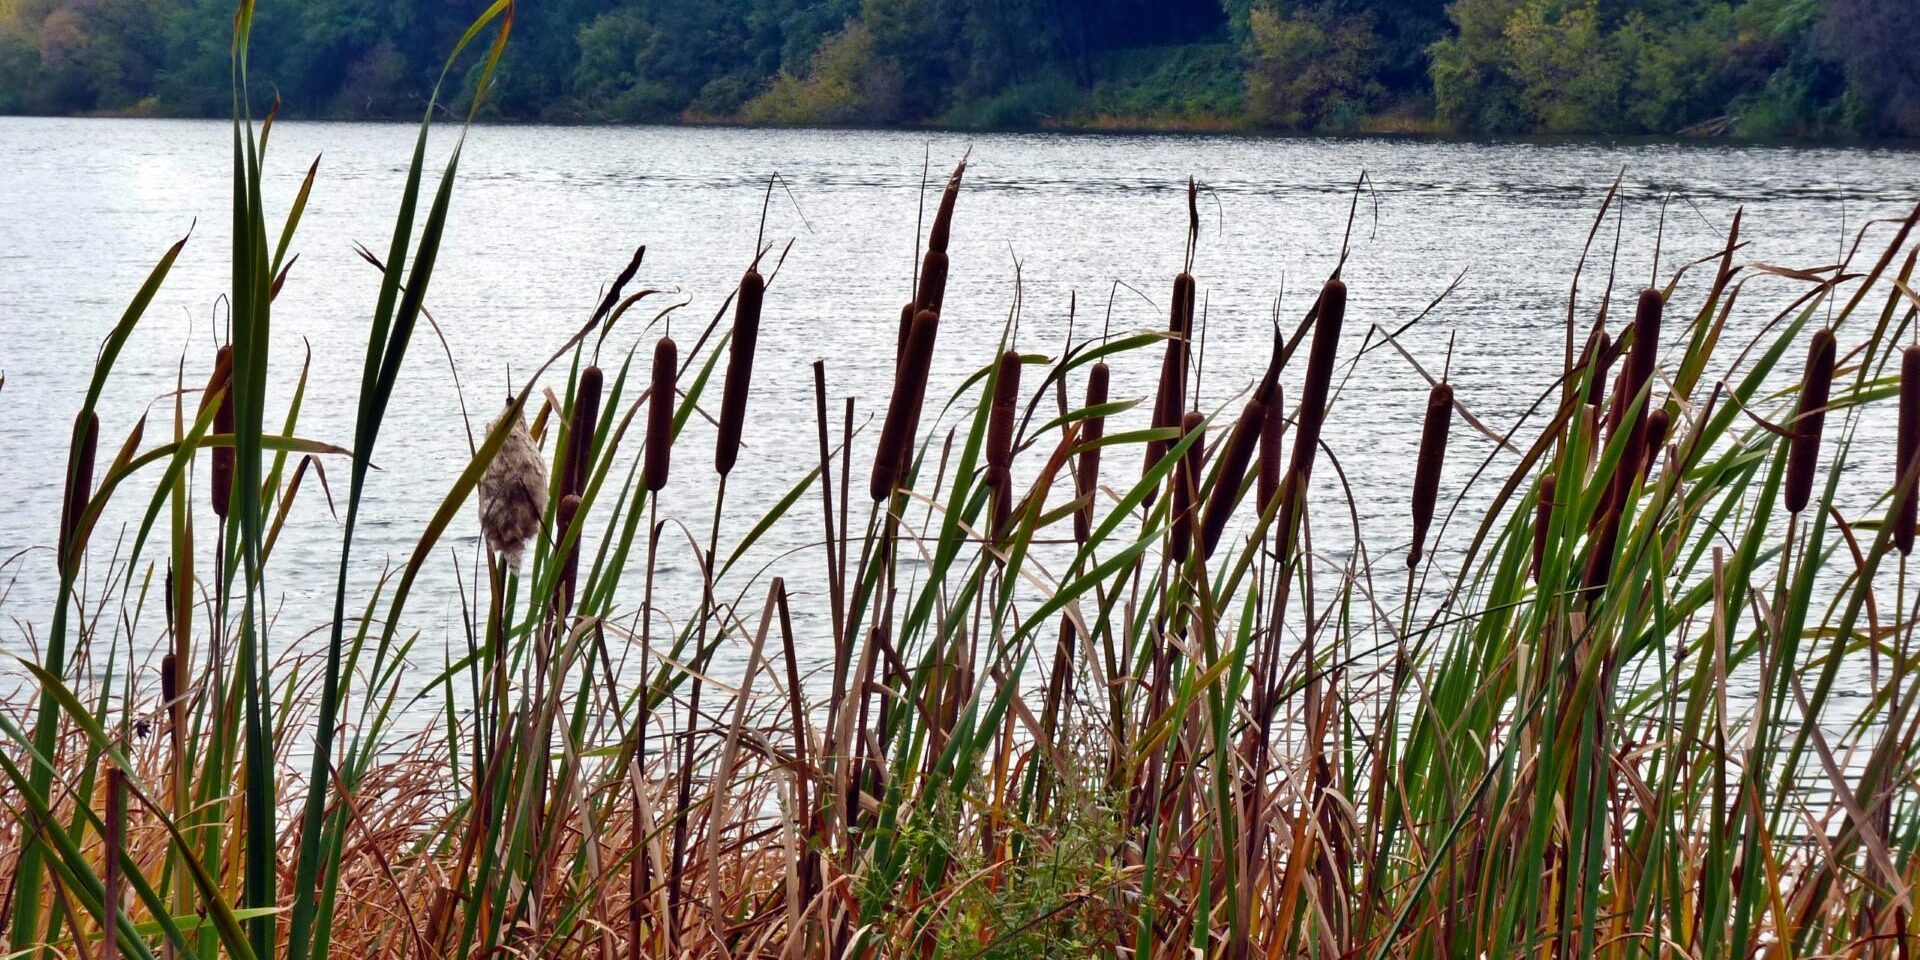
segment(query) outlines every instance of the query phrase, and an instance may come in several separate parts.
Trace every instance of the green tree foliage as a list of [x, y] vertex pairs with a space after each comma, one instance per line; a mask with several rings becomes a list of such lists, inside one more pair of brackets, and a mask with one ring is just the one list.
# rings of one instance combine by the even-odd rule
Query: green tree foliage
[[[1141, 124], [1347, 130], [1439, 125], [1466, 132], [1734, 132], [1758, 136], [1920, 133], [1920, 4], [1912, 0], [525, 0], [488, 109], [505, 118], [568, 121], [742, 120], [767, 123], [944, 124], [985, 127]], [[220, 114], [226, 105], [227, 33], [235, 0], [0, 0], [0, 112]], [[438, 74], [438, 52], [450, 48], [481, 0], [306, 0], [260, 7], [255, 40], [285, 52], [254, 78], [261, 97], [278, 96], [287, 115], [357, 118], [412, 116]]]

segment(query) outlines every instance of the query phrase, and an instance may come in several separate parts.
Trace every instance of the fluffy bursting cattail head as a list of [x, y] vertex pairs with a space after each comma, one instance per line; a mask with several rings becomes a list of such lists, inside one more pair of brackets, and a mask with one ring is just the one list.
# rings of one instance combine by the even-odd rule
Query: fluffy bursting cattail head
[[[1902, 357], [1897, 440], [1896, 485], [1911, 471], [1920, 453], [1920, 346], [1908, 346]], [[1920, 505], [1920, 481], [1909, 485], [1898, 505], [1894, 535], [1896, 546], [1903, 556], [1909, 555], [1913, 548], [1917, 509]]]
[[1190, 552], [1194, 536], [1194, 505], [1204, 469], [1204, 416], [1197, 411], [1189, 411], [1182, 418], [1180, 426], [1182, 438], [1191, 438], [1191, 443], [1176, 465], [1172, 509], [1171, 553], [1175, 564], [1184, 563]]
[[716, 450], [716, 470], [723, 476], [729, 474], [737, 460], [751, 379], [766, 281], [751, 267], [741, 280], [736, 300], [736, 309], [729, 351], [729, 361], [723, 395]]
[[1836, 345], [1832, 331], [1822, 328], [1812, 338], [1802, 381], [1795, 419], [1792, 424], [1794, 435], [1790, 442], [1784, 490], [1784, 503], [1790, 513], [1798, 514], [1809, 504], [1816, 469], [1825, 413], [1829, 398], [1836, 358]]
[[647, 434], [644, 441], [643, 464], [648, 491], [657, 493], [665, 487], [669, 479], [674, 407], [676, 396], [677, 364], [677, 344], [669, 337], [662, 337], [656, 344], [651, 371], [649, 404], [647, 418]]
[[1424, 554], [1425, 539], [1435, 513], [1439, 482], [1452, 418], [1453, 389], [1447, 382], [1440, 382], [1433, 385], [1430, 391], [1412, 491], [1411, 511], [1413, 524], [1412, 541], [1407, 558], [1408, 568], [1417, 567]]
[[[509, 569], [518, 570], [526, 542], [538, 532], [547, 503], [547, 476], [544, 462], [521, 413], [509, 405], [502, 418], [512, 417], [506, 436], [478, 485], [482, 531], [489, 547], [502, 557]], [[496, 420], [489, 430], [499, 429], [501, 420]]]
[[[1085, 502], [1075, 514], [1075, 543], [1084, 544], [1090, 536], [1093, 517], [1093, 498], [1097, 488], [1101, 448], [1098, 444], [1104, 434], [1104, 416], [1088, 416], [1084, 421], [1080, 437], [1083, 445], [1076, 473], [1077, 496]], [[1107, 364], [1097, 361], [1089, 371], [1084, 408], [1091, 408], [1106, 404], [1108, 397], [1110, 372]]]
[[1223, 449], [1220, 472], [1209, 494], [1202, 520], [1201, 541], [1203, 558], [1210, 558], [1217, 548], [1227, 522], [1236, 504], [1242, 484], [1256, 448], [1259, 444], [1269, 412], [1257, 392], [1246, 404]]
[[878, 444], [869, 491], [876, 502], [888, 499], [899, 480], [907, 453], [911, 449], [917, 425], [918, 408], [924, 395], [924, 383], [930, 367], [939, 325], [938, 315], [929, 310], [922, 310], [916, 316], [906, 349], [897, 368], [896, 378]]

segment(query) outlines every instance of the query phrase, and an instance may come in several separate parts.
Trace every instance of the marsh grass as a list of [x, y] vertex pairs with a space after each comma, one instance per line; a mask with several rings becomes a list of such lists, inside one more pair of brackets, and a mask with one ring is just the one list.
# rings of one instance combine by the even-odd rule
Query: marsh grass
[[[614, 280], [598, 309], [504, 402], [402, 566], [357, 591], [354, 528], [386, 409], [427, 295], [460, 159], [458, 144], [426, 197], [424, 121], [375, 300], [351, 447], [299, 436], [303, 371], [284, 422], [267, 425], [269, 319], [303, 203], [270, 243], [259, 190], [270, 123], [247, 119], [245, 5], [235, 25], [234, 328], [195, 407], [181, 390], [157, 444], [135, 423], [104, 470], [96, 401], [181, 246], [169, 250], [105, 340], [73, 432], [57, 558], [62, 588], [39, 649], [33, 702], [0, 709], [0, 849], [9, 957], [726, 956], [1909, 957], [1920, 816], [1920, 715], [1905, 567], [1920, 476], [1920, 362], [1912, 287], [1914, 214], [1894, 225], [1882, 251], [1803, 271], [1737, 262], [1739, 221], [1717, 255], [1642, 294], [1618, 345], [1596, 317], [1580, 363], [1569, 310], [1566, 367], [1506, 438], [1518, 445], [1503, 476], [1489, 457], [1451, 490], [1440, 464], [1452, 422], [1483, 426], [1445, 381], [1433, 386], [1408, 520], [1407, 589], [1396, 598], [1372, 585], [1385, 544], [1341, 559], [1315, 551], [1312, 536], [1356, 514], [1336, 452], [1365, 439], [1322, 432], [1337, 390], [1348, 277], [1331, 277], [1233, 419], [1189, 405], [1197, 214], [1166, 330], [1102, 335], [1046, 356], [1014, 351], [1011, 332], [951, 396], [928, 395], [965, 163], [943, 189], [901, 335], [864, 504], [851, 495], [858, 397], [832, 409], [825, 363], [813, 367], [818, 464], [780, 499], [719, 523], [752, 389], [753, 344], [781, 289], [754, 264], [686, 350], [658, 335], [649, 360], [601, 352], [612, 326], [656, 291], [625, 292], [645, 250]], [[436, 659], [399, 628], [418, 575], [454, 518], [484, 502], [504, 450], [534, 458], [527, 532], [490, 537], [476, 593], [456, 596], [455, 640], [420, 693], [402, 694], [402, 673]], [[349, 468], [334, 614], [317, 652], [298, 654], [264, 612], [273, 540], [311, 462]], [[666, 535], [701, 518], [660, 516], [676, 438], [703, 406], [724, 355], [714, 514], [705, 543]], [[1834, 502], [1863, 415], [1898, 406], [1898, 475], [1853, 516]], [[817, 583], [764, 579], [741, 564], [769, 528], [818, 508]], [[82, 559], [106, 505], [145, 497], [144, 523], [104, 577]], [[465, 71], [469, 118], [480, 104], [516, 11], [499, 0], [461, 41], [491, 40]], [[95, 611], [113, 609], [132, 626], [160, 617], [161, 666], [121, 658]], [[219, 537], [213, 571], [195, 567], [196, 466], [204, 456]], [[1735, 322], [1741, 291], [1759, 275], [1797, 287], [1793, 302], [1755, 323]], [[1161, 348], [1159, 384], [1113, 383], [1105, 358]], [[1844, 715], [1835, 686], [1867, 658], [1874, 684], [1863, 709]], [[789, 599], [798, 588], [826, 597], [828, 617], [798, 635]], [[1304, 342], [1301, 405], [1285, 407], [1277, 376]], [[1108, 446], [1142, 451], [1140, 476], [1098, 472]], [[698, 570], [697, 593], [664, 588], [662, 554]], [[1149, 428], [1107, 429], [1139, 399], [1148, 401]], [[929, 404], [957, 417], [946, 435], [920, 433]], [[800, 648], [831, 650], [829, 669], [804, 676]], [[1804, 380], [1782, 366], [1811, 341]], [[1751, 701], [1728, 697], [1731, 677], [1754, 683]]]

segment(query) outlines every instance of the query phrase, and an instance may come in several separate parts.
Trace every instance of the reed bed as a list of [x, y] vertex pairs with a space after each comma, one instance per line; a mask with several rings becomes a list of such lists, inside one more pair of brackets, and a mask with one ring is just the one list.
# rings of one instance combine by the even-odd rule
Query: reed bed
[[[1566, 315], [1568, 363], [1505, 438], [1517, 455], [1460, 468], [1455, 423], [1482, 425], [1444, 377], [1431, 385], [1407, 514], [1407, 540], [1329, 557], [1312, 541], [1351, 515], [1332, 434], [1349, 282], [1336, 273], [1245, 395], [1212, 412], [1197, 403], [1197, 212], [1166, 329], [1100, 335], [1044, 356], [1003, 344], [951, 395], [928, 392], [951, 263], [947, 237], [966, 226], [962, 163], [943, 188], [911, 302], [902, 308], [892, 393], [830, 403], [826, 365], [814, 366], [818, 464], [781, 499], [724, 526], [725, 481], [752, 440], [753, 357], [762, 325], [780, 323], [778, 271], [754, 260], [688, 349], [649, 328], [650, 357], [608, 338], [624, 315], [655, 311], [635, 254], [592, 315], [492, 415], [406, 563], [359, 592], [353, 530], [393, 388], [428, 295], [461, 149], [427, 190], [424, 120], [371, 314], [355, 436], [336, 443], [301, 436], [297, 411], [267, 425], [269, 321], [302, 204], [271, 234], [260, 195], [268, 129], [245, 114], [248, 4], [236, 20], [234, 336], [154, 427], [98, 422], [118, 354], [180, 252], [170, 249], [105, 340], [74, 427], [57, 555], [63, 597], [43, 623], [30, 700], [0, 710], [0, 894], [8, 957], [1545, 957], [1911, 957], [1920, 824], [1920, 716], [1906, 572], [1920, 479], [1920, 347], [1915, 347], [1915, 213], [1864, 232], [1845, 262], [1795, 270], [1740, 262], [1739, 220], [1722, 251], [1639, 295], [1632, 323], [1610, 334], [1602, 311], [1575, 363], [1576, 315]], [[317, 652], [299, 655], [264, 610], [275, 537], [311, 462], [347, 467], [335, 609]], [[480, 516], [487, 562], [441, 659], [401, 628], [420, 570], [461, 514]], [[1845, 513], [1835, 499], [1865, 416], [1898, 416], [1896, 466], [1871, 504]], [[817, 582], [762, 578], [740, 563], [767, 529], [818, 515]], [[500, 0], [462, 40], [468, 120], [483, 100], [515, 10]], [[707, 541], [676, 545], [658, 501], [670, 481], [718, 486]], [[134, 541], [104, 568], [83, 562], [101, 512], [116, 499], [145, 510]], [[721, 360], [714, 472], [674, 441], [707, 408]], [[1745, 323], [1744, 284], [1759, 276], [1797, 289], [1785, 308]], [[1160, 352], [1159, 383], [1125, 383], [1106, 358]], [[117, 621], [162, 638], [162, 660], [123, 659]], [[196, 567], [195, 521], [207, 509], [219, 532], [213, 569]], [[827, 616], [802, 635], [791, 608], [799, 591], [826, 598]], [[660, 584], [662, 554], [698, 570], [697, 593]], [[872, 465], [856, 464], [856, 410], [878, 422]], [[1865, 708], [1843, 713], [1836, 687], [1856, 683], [1872, 662]], [[1143, 470], [1101, 473], [1107, 447], [1135, 447]], [[1279, 378], [1304, 345], [1298, 404], [1286, 405]], [[831, 649], [830, 669], [803, 674], [801, 649]], [[401, 675], [425, 663], [434, 678], [403, 696]], [[1404, 568], [1398, 596], [1373, 580]]]

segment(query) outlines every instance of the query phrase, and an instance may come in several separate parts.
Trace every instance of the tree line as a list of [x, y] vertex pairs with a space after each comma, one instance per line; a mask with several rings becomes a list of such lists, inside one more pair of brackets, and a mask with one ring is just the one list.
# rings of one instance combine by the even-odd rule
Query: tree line
[[[1729, 133], [1746, 136], [1920, 136], [1920, 1], [1895, 0], [523, 0], [488, 109], [500, 118], [576, 122], [732, 121], [795, 124], [1125, 127], [1499, 133]], [[220, 115], [230, 107], [228, 39], [234, 0], [0, 0], [0, 113]], [[396, 119], [418, 113], [448, 51], [483, 0], [304, 0], [261, 4], [254, 25], [253, 87], [275, 93], [289, 116]]]

